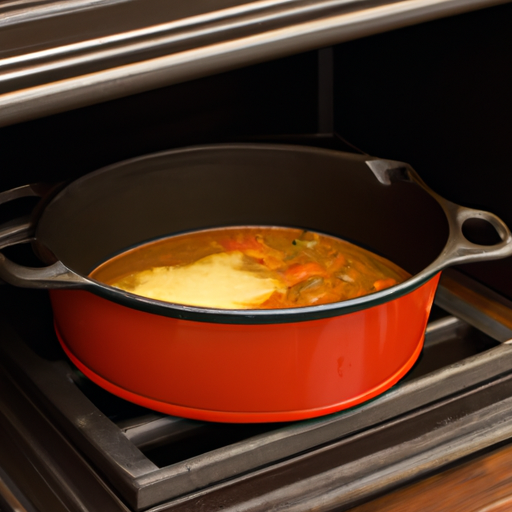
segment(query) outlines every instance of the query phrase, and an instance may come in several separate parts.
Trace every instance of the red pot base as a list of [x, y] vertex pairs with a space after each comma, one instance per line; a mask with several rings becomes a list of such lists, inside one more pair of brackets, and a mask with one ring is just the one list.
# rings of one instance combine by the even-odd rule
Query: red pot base
[[358, 311], [326, 318], [292, 323], [256, 324], [225, 324], [194, 321], [163, 316], [129, 308], [83, 290], [50, 290], [56, 331], [63, 348], [74, 364], [91, 380], [113, 394], [142, 406], [171, 415], [215, 422], [249, 423], [294, 421], [333, 413], [362, 403], [386, 391], [410, 370], [422, 350], [425, 330], [439, 277], [435, 277], [403, 296]]
[[234, 411], [230, 412], [193, 408], [160, 401], [131, 392], [105, 379], [87, 367], [73, 354], [55, 324], [56, 334], [63, 349], [71, 361], [83, 374], [100, 387], [121, 398], [141, 406], [170, 415], [192, 419], [215, 422], [240, 423], [284, 422], [301, 420], [331, 414], [358, 405], [375, 397], [385, 392], [395, 384], [410, 370], [417, 360], [423, 348], [424, 336], [422, 336], [410, 358], [399, 370], [385, 381], [361, 394], [344, 401], [330, 405], [312, 409], [288, 411], [254, 412]]

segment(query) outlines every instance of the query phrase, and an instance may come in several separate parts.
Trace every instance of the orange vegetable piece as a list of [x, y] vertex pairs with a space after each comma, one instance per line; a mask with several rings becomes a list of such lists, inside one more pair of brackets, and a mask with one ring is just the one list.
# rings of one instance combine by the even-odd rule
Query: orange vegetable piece
[[313, 262], [309, 262], [304, 264], [296, 264], [291, 266], [285, 271], [284, 276], [286, 281], [289, 286], [292, 286], [313, 276], [326, 276], [326, 273], [323, 267], [317, 263]]
[[339, 253], [332, 262], [329, 266], [329, 271], [333, 272], [340, 269], [348, 264], [345, 256], [343, 254]]
[[261, 243], [253, 236], [251, 237], [247, 237], [240, 239], [227, 239], [220, 242], [223, 247], [228, 251], [233, 251], [237, 250], [242, 252], [250, 250], [262, 251], [263, 247]]
[[390, 287], [393, 286], [398, 283], [395, 279], [391, 278], [386, 278], [388, 279], [381, 279], [374, 282], [373, 286], [376, 292]]

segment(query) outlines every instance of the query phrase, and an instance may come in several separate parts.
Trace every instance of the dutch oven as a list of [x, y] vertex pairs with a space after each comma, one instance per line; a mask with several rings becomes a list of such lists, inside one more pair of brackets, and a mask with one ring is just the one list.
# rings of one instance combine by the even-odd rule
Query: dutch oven
[[[408, 164], [359, 155], [309, 147], [245, 144], [191, 147], [135, 158], [93, 172], [63, 187], [56, 195], [45, 200], [32, 229], [24, 230], [22, 221], [9, 223], [0, 239], [0, 247], [32, 239], [36, 253], [49, 265], [43, 268], [26, 268], [0, 255], [0, 277], [12, 285], [50, 289], [56, 333], [70, 360], [89, 378], [112, 393], [143, 406], [174, 415], [212, 421], [241, 422], [287, 421], [312, 417], [338, 411], [363, 402], [390, 388], [413, 366], [422, 349], [425, 329], [442, 269], [450, 265], [500, 258], [512, 254], [511, 234], [506, 225], [491, 213], [457, 206], [430, 190]], [[412, 277], [399, 285], [362, 297], [332, 304], [277, 310], [221, 310], [167, 303], [142, 297], [102, 284], [88, 277], [91, 271], [109, 258], [148, 241], [193, 230], [236, 225], [254, 225], [298, 227], [339, 237], [383, 256], [409, 272]], [[476, 219], [491, 225], [499, 236], [499, 242], [491, 246], [472, 243], [462, 234], [465, 222]], [[0, 202], [24, 195], [39, 194], [38, 187], [28, 186], [0, 194]]]

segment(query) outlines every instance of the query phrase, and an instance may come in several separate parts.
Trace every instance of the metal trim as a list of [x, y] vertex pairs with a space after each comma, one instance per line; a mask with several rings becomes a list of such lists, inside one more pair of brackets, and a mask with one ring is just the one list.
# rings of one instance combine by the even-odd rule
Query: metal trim
[[[326, 0], [314, 4], [314, 14], [299, 0], [283, 2], [278, 9], [266, 0], [206, 15], [213, 19], [215, 14], [219, 17], [216, 25], [200, 28], [198, 34], [195, 17], [179, 22], [182, 26], [193, 23], [180, 34], [171, 34], [179, 44], [169, 47], [165, 55], [137, 61], [136, 47], [128, 33], [117, 37], [128, 37], [116, 50], [116, 58], [102, 70], [102, 39], [87, 41], [92, 49], [100, 48], [99, 53], [88, 52], [80, 58], [96, 71], [74, 74], [71, 65], [77, 65], [76, 61], [54, 61], [55, 69], [68, 66], [71, 71], [64, 79], [42, 83], [0, 95], [0, 126], [6, 125], [118, 98], [253, 64], [339, 43], [422, 22], [503, 3], [507, 0], [406, 0], [395, 2], [338, 1]], [[41, 72], [50, 64], [42, 61], [18, 75]], [[158, 29], [144, 45], [162, 44]], [[132, 62], [118, 66], [119, 58], [131, 57]], [[66, 49], [53, 49], [52, 53], [63, 51], [66, 56]]]

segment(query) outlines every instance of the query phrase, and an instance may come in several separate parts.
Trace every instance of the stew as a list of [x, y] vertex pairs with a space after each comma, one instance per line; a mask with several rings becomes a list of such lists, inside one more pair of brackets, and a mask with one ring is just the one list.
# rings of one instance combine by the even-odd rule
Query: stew
[[270, 309], [299, 307], [336, 302], [364, 295], [390, 287], [408, 278], [409, 274], [388, 260], [356, 245], [332, 236], [294, 228], [276, 227], [245, 226], [212, 229], [177, 235], [138, 246], [107, 261], [93, 271], [91, 277], [106, 284], [149, 298], [180, 304], [226, 309]]

